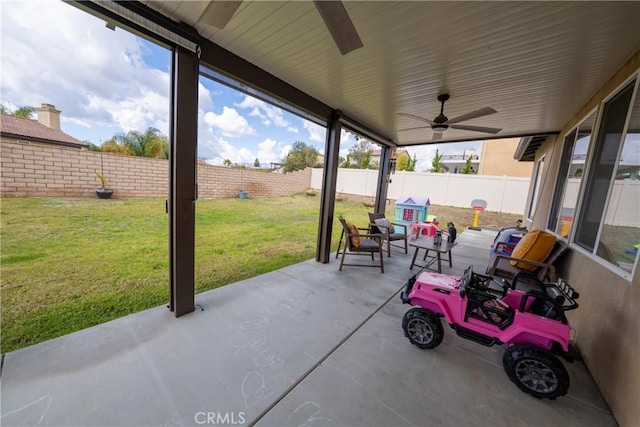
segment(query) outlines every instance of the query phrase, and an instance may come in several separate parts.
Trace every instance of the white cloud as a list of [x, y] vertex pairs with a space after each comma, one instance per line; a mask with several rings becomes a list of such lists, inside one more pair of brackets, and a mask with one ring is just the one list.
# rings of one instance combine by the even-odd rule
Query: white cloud
[[250, 126], [246, 119], [239, 114], [235, 109], [224, 106], [222, 114], [218, 115], [212, 112], [205, 113], [204, 118], [204, 122], [211, 126], [220, 130], [223, 136], [234, 137], [246, 136], [255, 134], [255, 130]]
[[257, 157], [260, 160], [261, 164], [264, 164], [272, 162], [281, 162], [287, 155], [291, 149], [291, 145], [278, 142], [272, 139], [268, 138], [258, 145], [259, 150]]
[[355, 135], [342, 129], [341, 132], [341, 146], [344, 146], [349, 147], [356, 143]]
[[310, 141], [321, 142], [325, 142], [326, 128], [309, 121], [303, 119], [303, 126], [308, 132]]
[[[208, 163], [216, 165], [222, 165], [225, 159], [229, 159], [232, 163], [243, 164], [253, 164], [255, 158], [249, 149], [242, 147], [239, 148], [231, 144], [221, 137], [218, 137], [201, 143], [199, 157], [204, 157]], [[203, 156], [202, 149], [209, 154]]]
[[283, 128], [292, 133], [298, 133], [298, 129], [285, 119], [283, 114], [283, 110], [277, 107], [260, 100], [249, 95], [246, 95], [242, 102], [233, 104], [237, 107], [244, 109], [252, 109], [249, 115], [253, 117], [257, 117], [261, 119], [263, 125], [268, 126], [272, 125]]
[[198, 109], [209, 110], [213, 109], [213, 103], [210, 90], [204, 86], [200, 81], [198, 87]]
[[[166, 62], [165, 71], [148, 67], [144, 61], [150, 51], [139, 38], [120, 29], [112, 31], [105, 28], [104, 22], [74, 7], [59, 1], [39, 1], [35, 2], [3, 2], [1, 18], [2, 38], [0, 92], [5, 103], [38, 106], [44, 102], [52, 104], [62, 111], [61, 118], [63, 128], [91, 127], [125, 131], [133, 129], [144, 131], [149, 126], [157, 127], [166, 134], [169, 111], [169, 52], [162, 58], [154, 57]], [[108, 137], [100, 134], [99, 139]]]
[[425, 146], [411, 147], [404, 147], [408, 152], [411, 157], [416, 156], [416, 166], [415, 170], [421, 172], [430, 170], [432, 161], [435, 155], [437, 145], [427, 145]]
[[245, 109], [248, 108], [257, 108], [266, 105], [266, 103], [265, 102], [251, 96], [247, 95], [245, 95], [245, 97], [242, 102], [238, 103], [235, 103], [235, 106]]
[[280, 146], [276, 141], [268, 138], [258, 145], [258, 150], [257, 157], [262, 165], [267, 164], [271, 162], [280, 162], [281, 159], [280, 154], [277, 154], [273, 151]]

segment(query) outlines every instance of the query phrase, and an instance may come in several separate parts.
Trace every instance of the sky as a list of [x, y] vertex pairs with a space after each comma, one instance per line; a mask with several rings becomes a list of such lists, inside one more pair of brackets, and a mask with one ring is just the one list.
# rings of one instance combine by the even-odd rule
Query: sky
[[[61, 111], [61, 126], [63, 131], [80, 140], [100, 145], [117, 133], [154, 127], [167, 136], [169, 124], [170, 51], [119, 28], [113, 31], [105, 27], [105, 22], [59, 0], [12, 1], [0, 0], [1, 31], [0, 36], [0, 103], [11, 109], [26, 105], [37, 107], [44, 103], [52, 104]], [[199, 84], [198, 128], [198, 156], [212, 164], [221, 165], [225, 159], [238, 164], [253, 164], [257, 158], [263, 166], [283, 160], [295, 141], [301, 141], [316, 148], [320, 153], [324, 153], [325, 131], [323, 127], [202, 76]], [[417, 155], [417, 171], [428, 170], [437, 148], [442, 154], [460, 154], [472, 148], [480, 152], [480, 141], [466, 143], [444, 144], [407, 148], [410, 155]], [[353, 135], [343, 131], [340, 155], [345, 156], [356, 140]]]

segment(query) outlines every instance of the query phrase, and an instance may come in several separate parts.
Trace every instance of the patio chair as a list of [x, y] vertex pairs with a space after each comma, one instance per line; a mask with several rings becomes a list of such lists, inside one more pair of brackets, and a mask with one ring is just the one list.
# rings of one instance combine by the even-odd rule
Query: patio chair
[[[403, 224], [396, 224], [386, 219], [384, 214], [376, 213], [369, 213], [370, 225], [370, 234], [381, 234], [383, 241], [386, 241], [387, 247], [388, 257], [391, 257], [391, 246], [402, 248], [404, 248], [404, 253], [408, 254], [407, 230], [407, 226]], [[393, 244], [391, 243], [395, 241], [404, 241], [403, 245]], [[395, 232], [395, 227], [399, 227], [404, 231], [400, 233]]]
[[[343, 217], [338, 217], [343, 228], [344, 238], [344, 247], [342, 251], [342, 255], [339, 270], [342, 271], [343, 266], [379, 267], [384, 274], [382, 239], [379, 234], [361, 234], [360, 231], [368, 231], [368, 228], [359, 228], [352, 224], [346, 221]], [[369, 264], [359, 263], [345, 263], [345, 258], [347, 255], [366, 256], [370, 256], [373, 263]], [[375, 253], [379, 253], [379, 263], [375, 263]]]
[[555, 282], [558, 278], [556, 272], [555, 265], [563, 255], [567, 252], [568, 248], [564, 242], [556, 239], [552, 249], [545, 258], [541, 261], [520, 257], [520, 258], [498, 253], [503, 242], [496, 243], [496, 251], [491, 254], [489, 264], [486, 273], [493, 277], [499, 277], [510, 280], [520, 271], [528, 271], [532, 277], [531, 284], [535, 285], [540, 282]]

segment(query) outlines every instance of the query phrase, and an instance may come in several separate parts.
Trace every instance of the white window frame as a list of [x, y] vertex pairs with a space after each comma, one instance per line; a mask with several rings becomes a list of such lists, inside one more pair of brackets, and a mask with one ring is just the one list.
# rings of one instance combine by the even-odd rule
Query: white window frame
[[532, 221], [536, 211], [537, 206], [542, 185], [542, 175], [544, 172], [544, 167], [545, 159], [546, 155], [544, 155], [535, 161], [534, 172], [532, 179], [533, 184], [533, 188], [531, 193], [531, 197], [527, 206], [527, 220]]
[[[599, 113], [598, 106], [585, 115], [578, 123], [564, 134], [562, 140], [562, 148], [560, 154], [559, 162], [562, 162], [562, 155], [567, 144], [566, 137], [575, 131], [576, 132], [572, 154], [574, 154], [581, 127], [590, 117], [593, 117], [593, 123], [591, 129], [591, 134], [585, 157], [585, 162], [581, 176], [578, 191], [578, 195], [574, 209], [573, 222], [578, 218], [578, 212], [584, 191], [585, 179], [587, 175], [593, 148], [593, 139], [596, 131], [599, 125]], [[560, 239], [567, 242], [571, 241], [576, 227], [572, 224], [569, 234], [566, 238], [557, 233], [556, 231], [560, 217], [560, 213], [566, 196], [566, 190], [568, 183], [568, 177], [571, 171], [571, 165], [568, 166], [567, 173], [563, 176], [557, 175], [554, 185], [554, 191], [546, 220], [546, 229]], [[562, 190], [563, 194], [558, 200], [559, 206], [554, 230], [549, 228], [549, 223], [553, 208], [553, 200], [558, 190], [558, 184], [560, 180], [565, 181]], [[558, 170], [561, 166], [559, 163]]]
[[[597, 255], [598, 247], [601, 238], [603, 226], [611, 199], [615, 179], [610, 180], [607, 194], [593, 250], [591, 252], [576, 242], [577, 223], [578, 219], [582, 219], [582, 205], [585, 194], [585, 187], [587, 184], [587, 178], [581, 184], [581, 193], [577, 203], [577, 207], [575, 216], [576, 222], [572, 228], [570, 236], [570, 246], [595, 262], [608, 269], [630, 282], [631, 282], [636, 271], [639, 265], [640, 256], [636, 256], [633, 267], [631, 272], [626, 271]], [[605, 109], [605, 104], [615, 97], [626, 86], [635, 79], [635, 83], [620, 140], [625, 141], [636, 98], [640, 89], [640, 72], [636, 71], [600, 102], [598, 109], [598, 115], [594, 127], [594, 131], [592, 135], [592, 140], [597, 141], [603, 114]], [[593, 166], [596, 144], [590, 144], [583, 177], [588, 178]], [[624, 142], [618, 148], [616, 159], [616, 168], [613, 174], [615, 177], [621, 154], [624, 148]]]

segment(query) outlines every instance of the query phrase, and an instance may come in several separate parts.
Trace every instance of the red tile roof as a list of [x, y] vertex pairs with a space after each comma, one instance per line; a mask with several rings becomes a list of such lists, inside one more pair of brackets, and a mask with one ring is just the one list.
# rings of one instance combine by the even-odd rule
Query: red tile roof
[[41, 124], [36, 120], [25, 118], [17, 117], [5, 114], [0, 114], [0, 134], [24, 139], [55, 143], [66, 145], [75, 145], [86, 146], [87, 144], [59, 130], [53, 129]]

